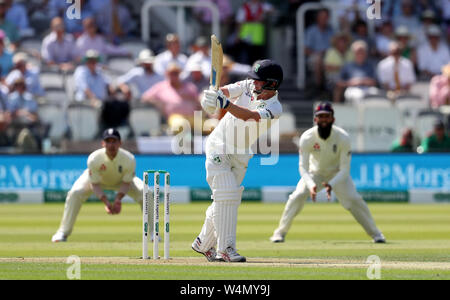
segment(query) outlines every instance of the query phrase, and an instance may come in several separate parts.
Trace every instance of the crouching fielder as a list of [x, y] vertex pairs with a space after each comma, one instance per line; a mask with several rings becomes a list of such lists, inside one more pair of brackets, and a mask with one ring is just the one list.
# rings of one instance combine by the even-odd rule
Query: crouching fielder
[[[135, 176], [135, 170], [136, 164], [134, 156], [129, 152], [120, 148], [122, 144], [120, 135], [118, 131], [114, 129], [107, 129], [103, 134], [102, 148], [92, 153], [87, 160], [88, 168], [77, 180], [68, 194], [66, 200], [63, 217], [59, 229], [52, 238], [52, 242], [65, 242], [72, 231], [78, 214], [83, 203], [94, 193], [105, 205], [106, 212], [111, 215], [115, 215], [121, 213], [121, 200], [127, 194], [142, 206], [143, 188], [143, 182], [139, 178]], [[114, 203], [112, 205], [105, 195], [104, 190], [113, 190], [117, 192]]]
[[[212, 191], [213, 204], [206, 210], [206, 216], [202, 230], [192, 245], [193, 250], [203, 255], [210, 261], [245, 262], [246, 258], [238, 253], [236, 249], [236, 236], [238, 208], [241, 202], [242, 194], [244, 189], [241, 185], [245, 175], [248, 163], [252, 156], [248, 147], [253, 145], [260, 135], [264, 134], [271, 125], [272, 120], [278, 119], [282, 112], [282, 107], [278, 100], [278, 89], [283, 79], [282, 67], [270, 60], [257, 61], [249, 75], [249, 79], [223, 87], [219, 92], [211, 90], [205, 91], [201, 106], [208, 112], [213, 113], [217, 107], [224, 109], [228, 112], [208, 138], [206, 146], [206, 161], [207, 181]], [[260, 122], [267, 119], [267, 127], [259, 128], [258, 135], [244, 135], [243, 140], [234, 140], [234, 132], [239, 130], [244, 131], [245, 121], [254, 122]]]
[[368, 235], [372, 237], [375, 243], [385, 243], [385, 238], [377, 227], [365, 202], [357, 192], [350, 175], [351, 149], [349, 135], [342, 129], [334, 125], [334, 111], [330, 103], [324, 102], [316, 107], [314, 120], [316, 126], [305, 132], [300, 139], [300, 168], [301, 179], [295, 191], [290, 195], [278, 227], [270, 239], [274, 243], [284, 242], [285, 237], [292, 224], [294, 218], [302, 209], [309, 195], [315, 203], [317, 193], [325, 187], [329, 200], [333, 191], [344, 208], [349, 210], [358, 223], [362, 226]]

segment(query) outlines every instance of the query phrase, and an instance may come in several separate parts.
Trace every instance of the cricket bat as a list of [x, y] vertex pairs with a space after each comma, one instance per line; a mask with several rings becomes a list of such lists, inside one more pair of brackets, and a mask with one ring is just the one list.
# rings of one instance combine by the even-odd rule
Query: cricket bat
[[211, 71], [210, 84], [217, 92], [219, 89], [222, 75], [223, 63], [223, 51], [222, 46], [220, 42], [215, 35], [211, 35]]

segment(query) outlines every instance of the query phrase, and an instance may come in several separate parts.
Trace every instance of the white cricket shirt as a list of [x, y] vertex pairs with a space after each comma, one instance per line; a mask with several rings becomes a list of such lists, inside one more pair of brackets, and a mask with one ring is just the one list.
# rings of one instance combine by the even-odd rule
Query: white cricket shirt
[[234, 155], [232, 154], [247, 155], [250, 159], [253, 154], [251, 147], [261, 136], [265, 134], [272, 125], [274, 120], [278, 119], [282, 113], [282, 107], [278, 99], [278, 94], [267, 100], [257, 100], [257, 95], [252, 93], [254, 86], [254, 80], [245, 80], [224, 87], [230, 92], [230, 101], [237, 105], [251, 110], [256, 111], [260, 114], [261, 118], [260, 122], [256, 122], [252, 120], [246, 122], [237, 118], [228, 112], [209, 137], [207, 141], [206, 153], [223, 154]]
[[123, 149], [119, 149], [118, 153], [113, 161], [107, 156], [105, 147], [94, 152], [89, 156], [88, 161], [89, 179], [92, 184], [100, 184], [104, 188], [117, 188], [123, 183], [131, 183], [135, 176], [135, 170], [136, 164], [134, 156], [129, 152]]
[[351, 151], [351, 143], [347, 132], [337, 126], [333, 126], [331, 134], [327, 140], [323, 140], [318, 133], [318, 127], [316, 126], [307, 131], [301, 136], [299, 145], [300, 147], [300, 162], [299, 166], [301, 177], [304, 178], [309, 189], [312, 189], [315, 185], [311, 175], [319, 175], [327, 179], [331, 179], [328, 183], [333, 187], [348, 177], [350, 173]]

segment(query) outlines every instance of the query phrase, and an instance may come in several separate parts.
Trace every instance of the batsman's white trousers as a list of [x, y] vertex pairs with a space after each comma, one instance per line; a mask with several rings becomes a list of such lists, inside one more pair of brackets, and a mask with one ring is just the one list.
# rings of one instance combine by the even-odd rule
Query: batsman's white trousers
[[238, 210], [242, 197], [243, 187], [240, 186], [246, 174], [248, 160], [240, 161], [238, 156], [230, 155], [213, 155], [207, 157], [205, 164], [207, 175], [207, 181], [212, 191], [213, 202], [206, 212], [205, 220], [199, 237], [201, 241], [200, 251], [207, 252], [211, 247], [217, 247], [218, 252], [224, 252], [227, 247], [236, 247], [236, 231]]
[[[351, 178], [349, 176], [346, 180], [339, 183], [332, 189], [342, 206], [350, 212], [359, 224], [363, 227], [367, 234], [373, 238], [380, 233], [379, 229], [376, 226], [372, 216], [366, 203], [361, 196], [357, 192], [354, 184]], [[296, 190], [290, 195], [286, 205], [278, 227], [273, 234], [281, 235], [285, 236], [288, 232], [296, 215], [302, 210], [306, 201], [310, 196], [310, 192], [304, 180], [302, 178], [298, 184]], [[322, 182], [328, 182], [327, 178], [318, 175], [313, 175], [312, 177], [317, 187], [317, 192], [323, 189]]]
[[[71, 190], [68, 193], [66, 199], [63, 217], [58, 231], [63, 232], [67, 237], [71, 234], [77, 217], [83, 203], [94, 193], [89, 178], [88, 169], [76, 180]], [[131, 183], [130, 188], [127, 194], [129, 196], [135, 201], [140, 204], [142, 210], [143, 196], [143, 181], [136, 176]], [[119, 191], [120, 186], [104, 188], [110, 190]]]

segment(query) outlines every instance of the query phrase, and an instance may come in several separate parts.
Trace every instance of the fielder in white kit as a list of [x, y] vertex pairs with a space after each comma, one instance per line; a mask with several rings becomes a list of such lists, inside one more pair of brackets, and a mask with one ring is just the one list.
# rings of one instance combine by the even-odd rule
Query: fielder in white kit
[[[52, 242], [66, 242], [68, 237], [72, 232], [77, 217], [83, 203], [94, 193], [105, 205], [106, 212], [111, 215], [115, 215], [121, 213], [121, 202], [124, 196], [128, 194], [132, 198], [142, 207], [143, 198], [143, 184], [142, 180], [135, 176], [135, 172], [136, 162], [134, 156], [129, 152], [120, 148], [122, 144], [120, 135], [118, 131], [114, 129], [107, 129], [103, 134], [102, 148], [89, 155], [87, 164], [88, 168], [77, 180], [68, 194], [66, 200], [63, 217], [59, 229], [52, 238]], [[113, 190], [117, 192], [113, 205], [110, 203], [103, 190]]]
[[202, 108], [209, 113], [213, 113], [217, 108], [224, 109], [228, 112], [208, 138], [206, 146], [206, 161], [207, 181], [212, 191], [212, 205], [206, 210], [206, 216], [202, 230], [192, 245], [193, 250], [205, 256], [208, 261], [245, 262], [246, 258], [238, 253], [236, 249], [236, 231], [238, 210], [244, 189], [241, 185], [247, 169], [248, 162], [252, 157], [251, 151], [242, 152], [255, 143], [259, 137], [268, 130], [260, 129], [256, 136], [245, 136], [245, 141], [235, 140], [232, 136], [235, 131], [243, 128], [246, 122], [257, 122], [261, 124], [263, 120], [267, 120], [266, 129], [270, 128], [272, 121], [279, 118], [282, 112], [282, 107], [278, 99], [278, 89], [283, 80], [283, 72], [280, 65], [271, 60], [262, 60], [255, 63], [248, 75], [249, 79], [223, 87], [217, 92], [212, 89], [205, 91], [202, 100]]
[[305, 132], [300, 139], [300, 162], [299, 167], [301, 178], [296, 189], [289, 197], [278, 227], [274, 232], [270, 240], [275, 243], [284, 242], [287, 233], [291, 226], [295, 216], [301, 211], [309, 196], [315, 203], [317, 193], [325, 187], [329, 201], [333, 191], [344, 208], [348, 210], [364, 229], [368, 235], [372, 237], [375, 243], [385, 243], [385, 238], [381, 232], [376, 226], [368, 207], [364, 200], [357, 192], [354, 184], [350, 176], [351, 146], [348, 134], [342, 129], [333, 125], [335, 121], [333, 106], [327, 102], [323, 102], [316, 107], [314, 121], [317, 125]]

